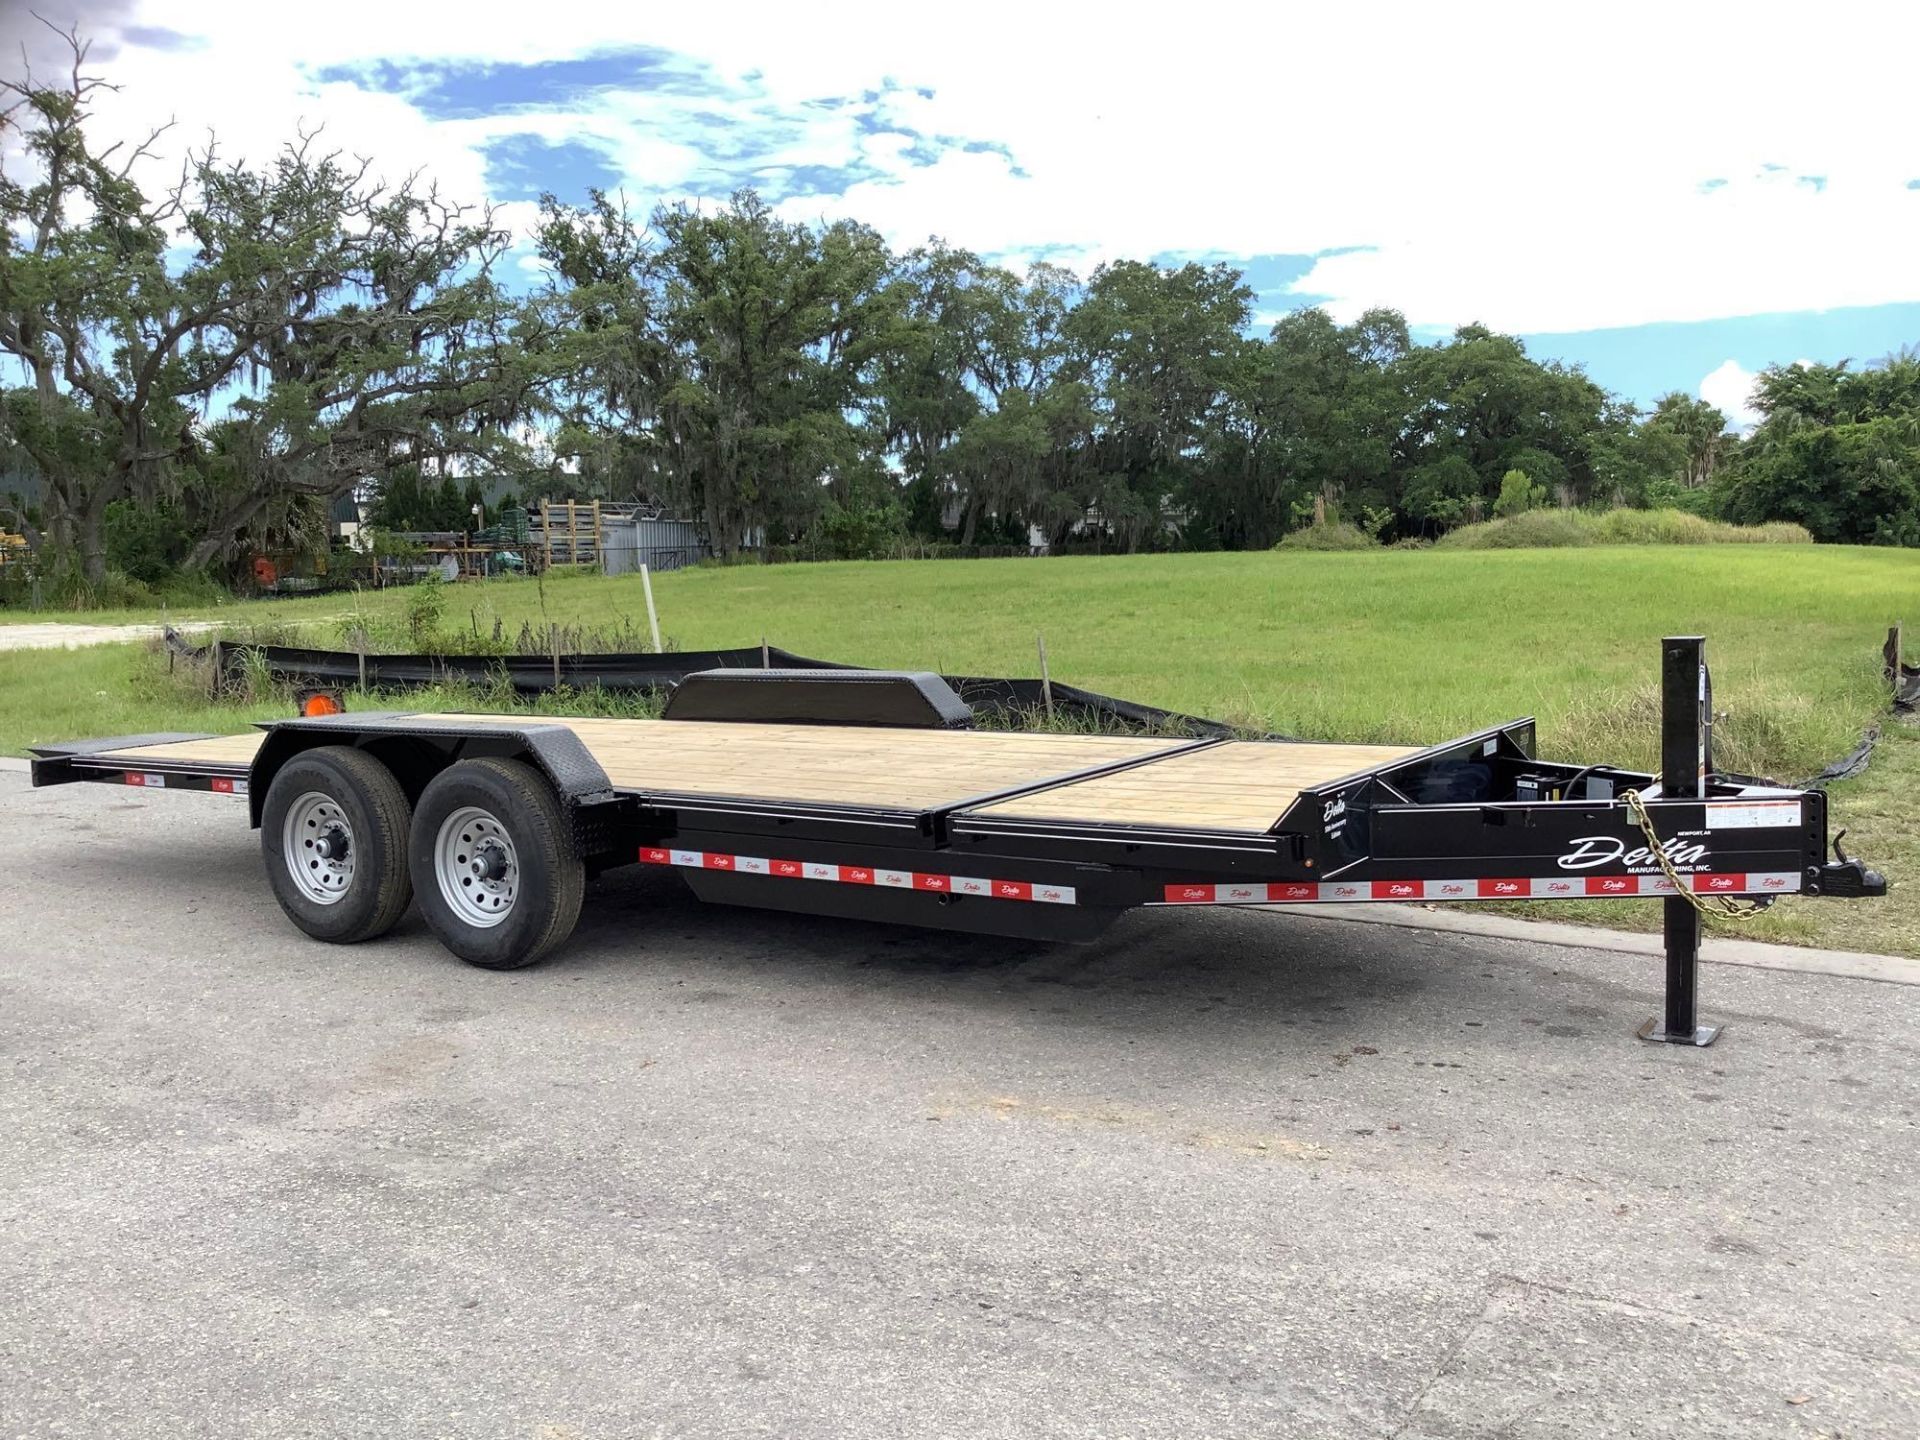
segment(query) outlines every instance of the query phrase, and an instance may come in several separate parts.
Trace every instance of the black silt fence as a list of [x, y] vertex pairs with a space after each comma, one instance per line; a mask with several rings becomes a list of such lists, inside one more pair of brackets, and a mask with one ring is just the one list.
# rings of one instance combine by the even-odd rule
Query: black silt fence
[[[367, 688], [400, 691], [454, 682], [491, 686], [504, 676], [517, 695], [532, 696], [556, 690], [556, 661], [550, 656], [376, 655], [295, 647], [214, 642], [211, 646], [192, 650], [170, 634], [169, 643], [211, 662], [224, 682], [237, 684], [252, 666], [263, 666], [274, 681], [297, 687], [352, 687], [364, 680]], [[717, 668], [846, 669], [868, 668], [797, 655], [780, 647], [753, 647], [655, 654], [559, 655], [557, 686], [575, 689], [597, 688], [618, 693], [656, 693], [671, 689], [690, 673]], [[1055, 682], [1050, 684], [1053, 712], [1077, 720], [1135, 731], [1176, 730], [1202, 738], [1229, 737], [1239, 733], [1223, 722], [1167, 710]], [[1029, 716], [1045, 709], [1046, 698], [1041, 680], [1005, 677], [943, 676], [974, 710], [1002, 718]]]

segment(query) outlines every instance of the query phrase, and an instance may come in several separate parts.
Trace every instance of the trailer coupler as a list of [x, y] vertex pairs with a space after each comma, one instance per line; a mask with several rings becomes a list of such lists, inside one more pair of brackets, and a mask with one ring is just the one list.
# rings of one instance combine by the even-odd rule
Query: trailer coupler
[[1846, 833], [1843, 828], [1833, 837], [1834, 860], [1825, 863], [1808, 877], [1807, 892], [1831, 898], [1878, 898], [1887, 895], [1887, 881], [1881, 873], [1867, 867], [1857, 858], [1847, 856], [1840, 845]]

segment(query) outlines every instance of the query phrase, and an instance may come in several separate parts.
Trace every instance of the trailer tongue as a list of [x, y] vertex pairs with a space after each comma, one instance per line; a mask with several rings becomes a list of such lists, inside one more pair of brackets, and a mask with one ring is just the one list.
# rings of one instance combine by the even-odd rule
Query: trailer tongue
[[585, 875], [632, 862], [676, 868], [704, 900], [1048, 939], [1088, 939], [1132, 906], [1660, 897], [1666, 907], [1666, 1012], [1642, 1028], [1642, 1038], [1704, 1046], [1718, 1034], [1695, 1014], [1701, 908], [1799, 894], [1845, 897], [1885, 894], [1881, 876], [1827, 849], [1825, 795], [1722, 778], [1711, 768], [1710, 687], [1698, 637], [1663, 641], [1662, 775], [1537, 759], [1533, 721], [1521, 719], [1429, 748], [1016, 733], [962, 729], [966, 711], [936, 677], [878, 672], [713, 672], [689, 677], [659, 722], [386, 712], [301, 718], [230, 736], [148, 735], [38, 748], [34, 784], [92, 782], [244, 795], [281, 908], [308, 934], [335, 942], [371, 939], [395, 923], [412, 897], [447, 948], [478, 966], [512, 969], [541, 958], [573, 929]]

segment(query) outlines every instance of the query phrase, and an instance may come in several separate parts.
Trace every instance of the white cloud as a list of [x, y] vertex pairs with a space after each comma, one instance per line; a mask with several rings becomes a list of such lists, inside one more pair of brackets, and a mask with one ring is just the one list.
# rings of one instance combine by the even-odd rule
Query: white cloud
[[1763, 417], [1752, 405], [1752, 396], [1756, 373], [1741, 366], [1735, 359], [1729, 358], [1701, 380], [1698, 389], [1699, 396], [1727, 416], [1733, 429], [1744, 432], [1758, 424]]
[[[1086, 263], [1120, 256], [1302, 254], [1364, 246], [1324, 258], [1295, 287], [1348, 315], [1372, 303], [1399, 306], [1415, 324], [1555, 331], [1920, 299], [1920, 137], [1906, 116], [1910, 59], [1920, 42], [1920, 7], [1836, 7], [1815, 27], [1793, 6], [1752, 3], [1733, 27], [1713, 8], [1629, 0], [1606, 11], [1515, 3], [1476, 9], [1470, 25], [1445, 5], [1290, 7], [1209, 3], [1099, 10], [976, 0], [961, 26], [938, 10], [895, 5], [612, 6], [590, 0], [477, 0], [456, 4], [334, 0], [318, 25], [307, 10], [246, 0], [136, 0], [136, 22], [207, 39], [197, 50], [121, 44], [106, 68], [123, 87], [102, 116], [125, 130], [173, 112], [189, 137], [213, 127], [232, 148], [262, 153], [304, 121], [326, 120], [331, 142], [375, 156], [389, 175], [421, 166], [456, 193], [483, 194], [487, 143], [518, 132], [592, 143], [624, 173], [634, 200], [721, 195], [758, 167], [865, 167], [849, 190], [789, 200], [787, 214], [861, 217], [904, 246], [933, 235], [1014, 257], [1054, 246]], [[625, 45], [655, 46], [716, 77], [718, 94], [688, 94], [682, 86], [590, 93], [555, 109], [435, 121], [402, 97], [312, 78], [325, 67], [369, 62], [525, 64]], [[1003, 147], [944, 151], [929, 165], [886, 129]], [[858, 103], [833, 109], [804, 102], [848, 96]]]

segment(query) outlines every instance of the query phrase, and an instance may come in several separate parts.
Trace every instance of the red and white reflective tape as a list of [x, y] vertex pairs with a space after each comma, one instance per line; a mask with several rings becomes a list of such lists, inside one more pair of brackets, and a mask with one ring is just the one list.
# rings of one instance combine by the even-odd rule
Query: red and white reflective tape
[[708, 852], [641, 847], [638, 857], [641, 863], [903, 889], [974, 897], [1070, 905], [1078, 903], [1075, 888], [1043, 883], [898, 870]]
[[[1278, 904], [1596, 898], [1673, 895], [1676, 889], [1663, 875], [1653, 875], [1439, 880], [1204, 884], [1166, 885], [1163, 904]], [[1802, 887], [1798, 873], [1706, 873], [1686, 876], [1689, 887], [1701, 894], [1780, 894], [1796, 892]]]
[[[208, 788], [214, 793], [230, 794], [244, 796], [249, 792], [249, 780], [224, 777], [209, 777]], [[130, 771], [124, 773], [124, 784], [141, 788], [166, 788], [168, 783], [166, 775], [158, 773]]]

